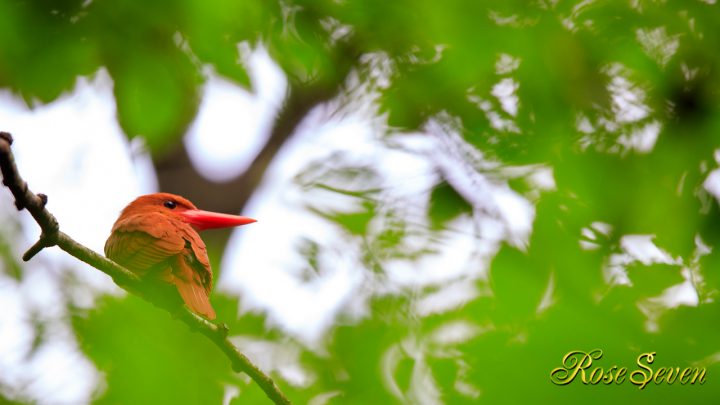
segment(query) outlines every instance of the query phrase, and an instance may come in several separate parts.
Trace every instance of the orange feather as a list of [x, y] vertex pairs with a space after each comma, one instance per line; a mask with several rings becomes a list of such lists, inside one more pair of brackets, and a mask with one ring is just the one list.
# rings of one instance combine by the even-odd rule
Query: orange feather
[[105, 253], [107, 257], [143, 277], [150, 278], [174, 285], [185, 304], [194, 312], [212, 320], [216, 316], [209, 299], [213, 284], [213, 275], [205, 245], [197, 231], [205, 229], [244, 225], [256, 221], [246, 217], [227, 215], [198, 210], [191, 202], [182, 197], [167, 193], [157, 193], [139, 197], [127, 206], [113, 226], [111, 234], [105, 245]]

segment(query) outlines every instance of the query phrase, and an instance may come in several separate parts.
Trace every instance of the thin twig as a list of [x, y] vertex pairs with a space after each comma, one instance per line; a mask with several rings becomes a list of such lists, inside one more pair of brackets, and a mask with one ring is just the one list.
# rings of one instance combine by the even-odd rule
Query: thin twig
[[21, 178], [17, 169], [11, 149], [12, 137], [8, 132], [0, 132], [0, 169], [3, 179], [3, 185], [9, 188], [15, 199], [15, 204], [18, 210], [27, 209], [42, 229], [40, 238], [23, 256], [23, 260], [27, 261], [46, 247], [56, 246], [78, 259], [107, 274], [121, 287], [168, 311], [186, 324], [193, 330], [201, 333], [211, 340], [225, 355], [230, 361], [234, 372], [244, 372], [254, 380], [275, 404], [291, 404], [273, 380], [256, 366], [229, 341], [227, 326], [214, 324], [184, 308], [178, 314], [178, 308], [155, 298], [145, 287], [138, 276], [123, 267], [77, 242], [61, 231], [57, 220], [45, 207], [48, 196], [32, 193], [29, 189], [27, 183]]

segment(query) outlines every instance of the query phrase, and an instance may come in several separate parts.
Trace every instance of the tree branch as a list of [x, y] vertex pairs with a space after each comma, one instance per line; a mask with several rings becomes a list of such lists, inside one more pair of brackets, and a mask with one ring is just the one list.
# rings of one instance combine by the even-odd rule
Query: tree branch
[[[301, 80], [288, 75], [288, 86], [285, 98], [272, 124], [268, 138], [245, 171], [234, 178], [223, 182], [214, 182], [206, 178], [196, 170], [191, 161], [185, 145], [181, 143], [167, 154], [154, 158], [160, 188], [165, 191], [184, 196], [199, 206], [212, 211], [235, 213], [241, 212], [250, 198], [261, 183], [266, 172], [276, 156], [292, 137], [301, 123], [314, 108], [335, 98], [341, 92], [351, 70], [358, 65], [361, 55], [355, 43], [349, 40], [336, 43], [329, 51], [328, 56], [332, 61], [332, 68], [311, 79]], [[220, 230], [213, 235], [220, 244], [224, 245], [230, 234], [229, 230], [224, 231]], [[309, 6], [304, 9], [319, 19], [324, 17], [323, 13]], [[223, 198], [211, 198], [221, 194]]]
[[[245, 172], [230, 180], [222, 182], [211, 181], [198, 172], [192, 164], [185, 145], [181, 142], [171, 151], [154, 161], [161, 190], [184, 196], [199, 206], [211, 211], [236, 213], [241, 211], [261, 182], [266, 171], [277, 154], [292, 136], [297, 127], [312, 109], [334, 97], [340, 89], [340, 82], [331, 84], [315, 84], [299, 85], [290, 83], [287, 96], [273, 123], [267, 140]], [[229, 231], [215, 234], [230, 235]], [[221, 195], [221, 199], [211, 197]]]
[[273, 380], [256, 366], [229, 341], [227, 325], [216, 325], [184, 308], [178, 314], [178, 308], [170, 302], [155, 298], [138, 276], [125, 268], [82, 245], [61, 231], [57, 220], [46, 208], [47, 196], [30, 192], [27, 184], [19, 175], [11, 149], [12, 137], [8, 132], [0, 132], [0, 168], [5, 186], [9, 188], [15, 199], [15, 204], [18, 210], [27, 209], [42, 229], [40, 239], [23, 255], [23, 260], [27, 261], [46, 247], [56, 246], [78, 259], [111, 276], [116, 283], [127, 291], [140, 296], [149, 302], [166, 310], [185, 323], [193, 330], [201, 333], [213, 342], [225, 355], [230, 361], [234, 371], [246, 373], [259, 385], [270, 399], [277, 404], [291, 404]]

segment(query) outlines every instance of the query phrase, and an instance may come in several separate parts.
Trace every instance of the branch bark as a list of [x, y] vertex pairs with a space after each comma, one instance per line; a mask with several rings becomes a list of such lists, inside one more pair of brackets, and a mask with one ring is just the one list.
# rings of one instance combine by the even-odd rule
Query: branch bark
[[228, 329], [226, 325], [217, 325], [193, 313], [184, 307], [180, 310], [167, 301], [156, 299], [144, 285], [139, 277], [125, 268], [75, 241], [68, 235], [60, 231], [57, 219], [45, 208], [47, 196], [31, 192], [27, 184], [19, 175], [11, 149], [12, 137], [8, 132], [0, 132], [0, 169], [3, 179], [3, 185], [9, 188], [15, 199], [15, 204], [18, 210], [27, 209], [41, 228], [41, 237], [23, 256], [23, 260], [27, 261], [46, 247], [56, 246], [78, 259], [107, 274], [121, 287], [155, 305], [165, 309], [192, 329], [204, 335], [214, 343], [225, 355], [230, 360], [233, 370], [237, 372], [244, 372], [254, 380], [275, 404], [291, 404], [273, 380], [256, 366], [228, 340]]

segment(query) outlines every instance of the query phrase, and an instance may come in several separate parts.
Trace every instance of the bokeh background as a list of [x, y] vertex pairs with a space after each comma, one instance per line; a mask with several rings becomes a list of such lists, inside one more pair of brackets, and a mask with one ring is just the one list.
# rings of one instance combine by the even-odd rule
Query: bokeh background
[[[17, 165], [33, 191], [46, 193], [64, 232], [99, 252], [120, 209], [138, 195], [161, 190], [184, 195], [201, 208], [256, 217], [260, 222], [235, 231], [213, 231], [203, 234], [219, 281], [211, 300], [239, 348], [270, 374], [296, 404], [412, 403], [419, 404], [562, 402], [710, 403], [720, 397], [719, 217], [720, 179], [720, 9], [715, 0], [522, 1], [182, 0], [178, 1], [0, 0], [0, 130], [13, 133]], [[0, 402], [52, 404], [215, 404], [266, 403], [263, 392], [246, 376], [235, 374], [216, 348], [163, 311], [122, 291], [105, 275], [52, 248], [25, 264], [19, 258], [39, 234], [28, 213], [15, 211], [9, 191], [1, 189], [0, 202]], [[707, 367], [704, 385], [585, 385], [555, 386], [548, 377], [568, 351], [603, 349], [602, 365], [634, 368], [640, 353], [657, 352], [654, 367]]]

